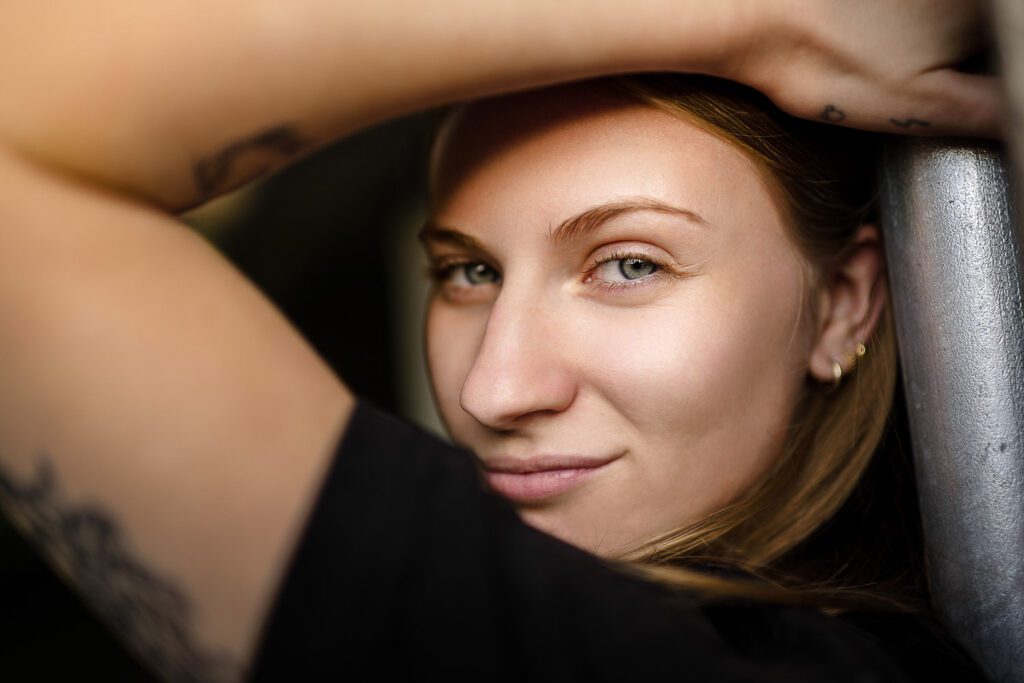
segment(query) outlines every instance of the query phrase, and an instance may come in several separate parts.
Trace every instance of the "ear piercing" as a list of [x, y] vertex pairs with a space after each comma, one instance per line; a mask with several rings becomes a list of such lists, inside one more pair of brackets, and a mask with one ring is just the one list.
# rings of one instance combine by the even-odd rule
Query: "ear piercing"
[[[866, 355], [867, 349], [863, 341], [858, 341], [854, 349], [848, 352], [846, 356], [846, 362], [850, 367], [850, 372], [854, 369], [859, 359]], [[833, 358], [831, 367], [833, 376], [832, 387], [833, 390], [837, 389], [840, 385], [843, 374], [843, 368], [841, 363], [837, 359]]]
[[837, 389], [840, 384], [843, 372], [842, 367], [837, 360], [833, 359], [832, 362], [832, 371], [833, 377], [832, 388]]

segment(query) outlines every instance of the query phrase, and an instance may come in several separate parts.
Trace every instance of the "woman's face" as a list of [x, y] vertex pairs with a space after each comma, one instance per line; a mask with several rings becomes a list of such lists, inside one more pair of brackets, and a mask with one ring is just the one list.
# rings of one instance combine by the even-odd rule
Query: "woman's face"
[[475, 452], [493, 489], [510, 498], [526, 522], [591, 552], [611, 557], [656, 534], [696, 521], [722, 507], [757, 480], [780, 451], [807, 371], [814, 325], [802, 314], [807, 265], [789, 238], [783, 211], [752, 162], [731, 145], [685, 121], [645, 105], [618, 98], [592, 84], [577, 84], [474, 103], [449, 124], [435, 151], [432, 169], [435, 210], [423, 234], [437, 278], [427, 321], [428, 360], [439, 411], [455, 442]]

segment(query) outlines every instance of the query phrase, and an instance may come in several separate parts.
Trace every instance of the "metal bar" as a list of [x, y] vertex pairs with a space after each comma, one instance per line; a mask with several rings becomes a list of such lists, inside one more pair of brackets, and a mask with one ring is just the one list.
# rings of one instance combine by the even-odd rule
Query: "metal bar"
[[1021, 245], [1006, 167], [995, 144], [918, 138], [894, 141], [885, 151], [881, 174], [881, 197], [885, 240], [925, 535], [926, 550], [933, 601], [942, 620], [995, 681], [1024, 681], [1024, 312], [1021, 295]]

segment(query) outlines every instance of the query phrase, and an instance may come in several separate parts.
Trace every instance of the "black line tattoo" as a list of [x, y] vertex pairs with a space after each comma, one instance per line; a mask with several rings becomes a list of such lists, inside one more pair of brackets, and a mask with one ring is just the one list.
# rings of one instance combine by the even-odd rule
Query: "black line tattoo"
[[71, 507], [62, 501], [53, 464], [44, 456], [37, 460], [33, 481], [19, 482], [0, 466], [0, 497], [9, 507], [12, 519], [75, 586], [84, 599], [141, 659], [163, 678], [173, 682], [239, 681], [244, 673], [242, 667], [225, 653], [206, 652], [196, 644], [190, 629], [192, 606], [184, 593], [165, 578], [157, 575], [131, 556], [130, 549], [112, 518], [97, 508], [86, 506]]
[[837, 123], [843, 121], [846, 117], [846, 113], [831, 104], [827, 104], [819, 116], [823, 120], [832, 123]]
[[914, 118], [901, 119], [891, 118], [890, 122], [901, 128], [910, 128], [916, 125], [923, 127], [927, 127], [930, 126], [930, 122]]
[[199, 160], [194, 167], [194, 175], [197, 188], [204, 197], [215, 194], [226, 187], [233, 169], [237, 167], [240, 157], [256, 153], [268, 153], [277, 159], [285, 159], [294, 155], [307, 146], [306, 142], [300, 138], [295, 129], [289, 126], [278, 126], [253, 136], [232, 143], [217, 153]]

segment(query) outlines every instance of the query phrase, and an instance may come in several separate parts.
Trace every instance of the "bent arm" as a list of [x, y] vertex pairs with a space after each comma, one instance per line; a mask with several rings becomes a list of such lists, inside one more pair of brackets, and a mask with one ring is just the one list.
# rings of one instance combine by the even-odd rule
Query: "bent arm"
[[317, 0], [283, 3], [272, 0], [157, 0], [134, 6], [115, 0], [45, 3], [17, 0], [6, 5], [0, 28], [0, 63], [19, 65], [0, 76], [5, 95], [0, 106], [0, 139], [18, 152], [85, 179], [135, 195], [168, 209], [181, 210], [290, 158], [294, 153], [388, 117], [456, 99], [611, 72], [666, 68], [670, 62], [701, 72], [722, 57], [742, 27], [741, 3], [708, 3], [697, 0], [640, 0], [626, 8], [614, 0], [479, 2], [474, 0], [351, 2]]
[[40, 2], [14, 0], [4, 3], [0, 25], [0, 88], [0, 144], [83, 180], [122, 191], [168, 210], [183, 210], [287, 161], [298, 152], [389, 117], [444, 102], [608, 73], [659, 70], [699, 72], [731, 78], [763, 90], [791, 114], [857, 127], [908, 133], [996, 135], [1001, 102], [994, 79], [960, 74], [948, 68], [979, 48], [981, 15], [976, 0], [869, 0], [853, 4], [840, 0], [635, 0], [624, 5], [617, 0], [518, 0], [514, 2], [380, 0], [372, 2], [245, 0], [157, 0], [134, 6], [118, 0]]
[[[622, 25], [636, 20], [633, 33], [652, 33], [616, 2], [417, 3], [247, 2], [8, 3], [0, 27], [0, 62], [19, 65], [4, 72], [0, 114], [0, 468], [0, 502], [52, 562], [145, 661], [171, 680], [233, 680], [243, 675], [280, 576], [353, 405], [351, 394], [278, 311], [205, 242], [167, 215], [288, 160], [303, 149], [390, 115], [458, 97], [646, 65], [649, 45]], [[693, 36], [694, 56], [710, 54], [713, 17], [693, 1], [689, 19], [705, 33]]]
[[50, 3], [13, 0], [0, 9], [0, 85], [0, 377], [0, 503], [143, 658], [170, 679], [236, 680], [250, 660], [266, 610], [353, 403], [351, 394], [272, 305], [200, 238], [168, 216], [289, 160], [301, 151], [380, 119], [440, 102], [604, 73], [657, 69], [730, 72], [754, 30], [771, 31], [777, 20], [754, 12], [757, 1], [619, 0], [522, 0], [507, 3], [302, 0], [286, 3], [258, 0]]

